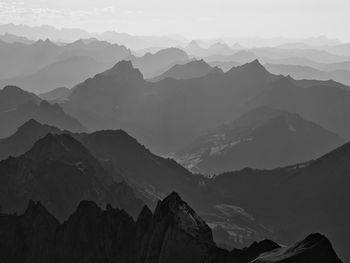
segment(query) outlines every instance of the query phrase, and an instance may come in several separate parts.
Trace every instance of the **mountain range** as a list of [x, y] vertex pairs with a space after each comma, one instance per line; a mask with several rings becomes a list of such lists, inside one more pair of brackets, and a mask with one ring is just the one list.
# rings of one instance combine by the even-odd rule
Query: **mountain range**
[[90, 130], [109, 129], [123, 129], [137, 138], [157, 153], [166, 153], [179, 151], [190, 143], [204, 131], [231, 121], [243, 114], [257, 107], [264, 106], [299, 114], [302, 118], [311, 121], [347, 139], [350, 133], [347, 122], [342, 121], [349, 115], [348, 102], [350, 96], [346, 86], [330, 81], [313, 81], [298, 80], [269, 73], [256, 59], [255, 61], [234, 68], [222, 74], [208, 74], [201, 77], [186, 79], [180, 79], [168, 78], [155, 82], [146, 81], [138, 70], [133, 68], [132, 64], [125, 61], [116, 64], [113, 68], [90, 79], [76, 86], [70, 96], [61, 104], [65, 111], [80, 120], [84, 126]]

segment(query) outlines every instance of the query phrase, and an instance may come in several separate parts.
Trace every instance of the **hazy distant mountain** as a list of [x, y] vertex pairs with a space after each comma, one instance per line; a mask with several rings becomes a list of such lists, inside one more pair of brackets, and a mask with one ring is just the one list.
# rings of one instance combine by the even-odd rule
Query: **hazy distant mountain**
[[[324, 50], [308, 49], [283, 49], [277, 48], [270, 47], [266, 48], [254, 48], [250, 50], [260, 58], [267, 58], [275, 60], [278, 60], [292, 58], [298, 58], [307, 59], [317, 63], [332, 63], [345, 61], [348, 59], [345, 57], [336, 55], [331, 53]], [[282, 64], [290, 64], [288, 63], [279, 63]]]
[[337, 134], [338, 134], [344, 138], [349, 138], [350, 130], [349, 122], [343, 120], [348, 120], [350, 115], [350, 91], [338, 87], [327, 83], [319, 82], [307, 88], [298, 87], [298, 83], [289, 77], [283, 77], [271, 84], [271, 89], [267, 90], [249, 102], [245, 107], [245, 109], [252, 109], [261, 106], [268, 106], [274, 108], [286, 110], [290, 112], [296, 113], [308, 120], [312, 121]]
[[53, 63], [34, 73], [33, 74], [21, 77], [17, 77], [0, 81], [0, 86], [11, 85], [19, 86], [26, 90], [33, 92], [37, 94], [47, 92], [59, 87], [71, 87], [83, 81], [89, 77], [105, 70], [109, 68], [111, 64], [98, 62], [90, 57], [70, 57], [70, 58]]
[[325, 80], [329, 80], [331, 79], [342, 83], [346, 85], [350, 85], [350, 71], [344, 70], [336, 70], [325, 72], [311, 67], [303, 66], [288, 65], [274, 64], [265, 64], [266, 69], [272, 73], [285, 76], [289, 75], [295, 79], [306, 79]]
[[86, 41], [82, 40], [66, 45], [57, 45], [49, 40], [44, 41], [40, 40], [32, 44], [11, 43], [0, 42], [0, 67], [1, 71], [0, 76], [0, 85], [19, 85], [26, 89], [41, 93], [62, 86], [72, 86], [92, 75], [107, 69], [120, 60], [130, 56], [131, 52], [126, 47], [99, 41]]
[[64, 100], [71, 94], [72, 90], [64, 87], [59, 87], [47, 92], [39, 94], [38, 97], [39, 97], [44, 100], [51, 101], [59, 101]]
[[65, 42], [69, 42], [74, 41], [78, 39], [91, 37], [90, 34], [83, 30], [79, 29], [67, 29], [69, 28], [58, 29], [54, 27], [46, 25], [32, 27], [25, 25], [17, 25], [12, 23], [10, 24], [6, 24], [0, 25], [0, 34], [10, 33], [19, 36], [23, 36], [33, 40], [44, 39], [48, 38], [56, 41]]
[[81, 125], [79, 121], [65, 113], [58, 104], [51, 104], [30, 93], [24, 91], [17, 87], [9, 86], [1, 90], [0, 91], [0, 102], [5, 101], [1, 104], [0, 111], [0, 122], [7, 124], [0, 127], [0, 137], [8, 136], [15, 132], [17, 128], [27, 121], [33, 118], [43, 123], [53, 125], [59, 128], [68, 130], [74, 132], [78, 132], [85, 131], [85, 128]]
[[345, 70], [350, 71], [350, 61], [344, 61], [346, 62], [333, 63], [319, 66], [324, 70], [328, 71]]
[[162, 80], [166, 78], [183, 79], [188, 79], [202, 77], [209, 74], [222, 74], [223, 72], [220, 68], [216, 67], [212, 67], [203, 60], [196, 60], [190, 62], [186, 64], [180, 65], [178, 64], [174, 66], [164, 73], [152, 79], [154, 82]]
[[141, 57], [132, 57], [128, 58], [131, 60], [133, 66], [141, 71], [145, 79], [153, 78], [167, 70], [168, 69], [163, 69], [169, 66], [172, 66], [178, 62], [185, 61], [189, 59], [188, 55], [183, 51], [177, 48], [166, 48], [168, 49], [163, 49], [153, 54], [148, 53]]
[[226, 56], [234, 54], [238, 50], [242, 49], [244, 48], [237, 43], [231, 47], [226, 43], [221, 41], [213, 43], [209, 47], [205, 48], [198, 44], [198, 41], [193, 40], [187, 44], [184, 48], [185, 51], [189, 54], [193, 56], [200, 57], [206, 57], [210, 56], [219, 55]]
[[345, 141], [338, 136], [311, 122], [303, 119], [298, 115], [265, 107], [261, 107], [253, 110], [245, 114], [232, 123], [218, 127], [209, 131], [197, 139], [183, 151], [179, 153], [179, 159], [181, 163], [193, 171], [209, 174], [216, 174], [228, 171], [242, 169], [246, 167], [263, 169], [280, 167], [303, 162], [316, 158], [334, 149], [344, 143]]
[[235, 67], [243, 65], [241, 64], [243, 63], [232, 61], [225, 62], [223, 61], [211, 61], [213, 62], [209, 62], [207, 63], [213, 67], [217, 67], [221, 68], [224, 72], [226, 72], [232, 68]]
[[6, 33], [2, 35], [0, 35], [0, 40], [9, 43], [16, 43], [14, 42], [26, 44], [31, 44], [35, 41], [31, 40], [27, 39], [29, 38], [14, 35], [12, 34]]
[[205, 61], [210, 62], [217, 61], [226, 62], [230, 62], [232, 61], [242, 63], [246, 63], [254, 60], [257, 59], [257, 55], [253, 52], [248, 50], [242, 50], [238, 51], [232, 55], [228, 56], [229, 55], [213, 55], [205, 58]]

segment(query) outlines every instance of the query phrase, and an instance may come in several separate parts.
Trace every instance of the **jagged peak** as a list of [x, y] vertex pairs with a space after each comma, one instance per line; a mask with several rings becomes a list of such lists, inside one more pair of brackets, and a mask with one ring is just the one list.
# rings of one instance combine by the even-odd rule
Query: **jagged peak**
[[158, 202], [157, 207], [155, 211], [154, 216], [157, 220], [168, 220], [169, 223], [174, 225], [179, 229], [190, 235], [199, 241], [205, 243], [213, 245], [214, 243], [211, 229], [209, 227], [202, 218], [200, 218], [190, 206], [185, 202], [181, 198], [176, 192], [171, 192], [164, 200]]

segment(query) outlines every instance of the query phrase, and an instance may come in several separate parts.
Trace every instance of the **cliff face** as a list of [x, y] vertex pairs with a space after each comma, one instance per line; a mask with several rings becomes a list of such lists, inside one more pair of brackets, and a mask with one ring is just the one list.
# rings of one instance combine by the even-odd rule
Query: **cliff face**
[[273, 242], [266, 240], [258, 243], [254, 243], [248, 248], [241, 250], [235, 249], [230, 252], [217, 248], [213, 240], [210, 228], [176, 193], [172, 193], [158, 204], [154, 214], [145, 206], [142, 210], [136, 222], [123, 210], [112, 208], [109, 204], [104, 211], [92, 201], [81, 201], [76, 210], [64, 223], [60, 224], [40, 203], [29, 202], [27, 209], [23, 215], [0, 215], [0, 263], [42, 263], [46, 262], [59, 263], [103, 263], [107, 262], [138, 263], [170, 263], [174, 262], [195, 263], [233, 262], [238, 263], [259, 262], [321, 262], [340, 263], [329, 241], [321, 235], [312, 235], [303, 241], [289, 248], [281, 248]]

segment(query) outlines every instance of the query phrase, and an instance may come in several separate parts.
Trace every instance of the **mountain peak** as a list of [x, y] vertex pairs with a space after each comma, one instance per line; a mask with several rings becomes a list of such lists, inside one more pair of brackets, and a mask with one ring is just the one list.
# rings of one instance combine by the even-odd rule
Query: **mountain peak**
[[264, 66], [260, 63], [258, 59], [252, 60], [254, 61], [249, 62], [237, 67], [234, 67], [225, 74], [240, 74], [240, 75], [244, 74], [248, 77], [255, 76], [255, 77], [260, 76], [271, 76], [272, 74], [267, 71]]
[[68, 160], [75, 161], [80, 160], [84, 157], [86, 159], [90, 159], [90, 155], [88, 151], [81, 144], [68, 134], [56, 134], [48, 133], [46, 136], [36, 142], [32, 148], [26, 153], [26, 156], [30, 157], [37, 160], [45, 159], [64, 160]]
[[134, 68], [131, 61], [127, 60], [123, 60], [114, 65], [112, 68], [102, 73], [102, 75], [106, 76], [110, 76], [127, 79], [134, 78], [139, 79], [143, 79], [142, 73], [139, 70], [139, 69]]
[[214, 243], [212, 234], [211, 230], [204, 220], [200, 218], [190, 206], [185, 202], [181, 198], [175, 191], [170, 194], [166, 198], [159, 202], [155, 211], [154, 216], [157, 220], [165, 220], [200, 241], [208, 244], [213, 245]]

